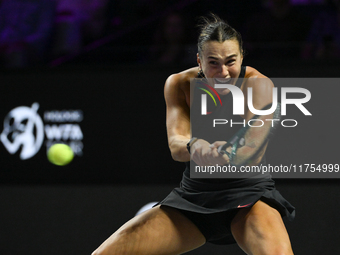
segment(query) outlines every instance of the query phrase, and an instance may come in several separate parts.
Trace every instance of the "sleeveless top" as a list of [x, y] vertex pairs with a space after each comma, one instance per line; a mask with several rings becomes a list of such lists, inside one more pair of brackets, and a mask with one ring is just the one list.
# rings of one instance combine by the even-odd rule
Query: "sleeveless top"
[[[272, 180], [270, 175], [263, 175], [257, 178], [237, 178], [214, 179], [190, 178], [190, 162], [186, 162], [186, 167], [179, 187], [173, 189], [171, 193], [162, 201], [159, 204], [165, 205], [182, 210], [182, 212], [193, 212], [201, 214], [207, 214], [225, 212], [236, 209], [242, 204], [246, 207], [251, 206], [260, 199], [278, 210], [282, 216], [287, 216], [291, 221], [295, 215], [295, 209], [287, 200], [286, 201], [276, 189], [274, 180]], [[220, 109], [225, 115], [226, 119], [232, 118], [236, 121], [242, 121], [241, 116], [232, 116], [232, 96], [231, 93], [221, 97], [222, 104], [226, 109]], [[225, 129], [227, 130], [223, 133], [224, 139], [216, 137], [212, 137], [212, 139], [223, 140], [230, 138], [241, 126]], [[245, 74], [246, 67], [242, 67], [236, 86], [240, 87]], [[199, 129], [194, 130], [196, 137], [201, 137], [198, 135], [205, 135], [206, 131], [203, 132], [199, 125]], [[207, 109], [219, 112], [215, 104], [210, 109], [208, 104]], [[199, 220], [204, 223], [204, 218]], [[264, 156], [261, 163], [264, 164]], [[197, 102], [200, 103], [200, 100], [196, 100]], [[195, 104], [194, 100], [191, 105]]]
[[[225, 95], [220, 95], [221, 102], [216, 99], [216, 104], [211, 100], [207, 100], [207, 112], [210, 114], [204, 115], [201, 114], [201, 101], [200, 96], [202, 91], [195, 88], [190, 111], [191, 119], [192, 137], [196, 137], [207, 141], [210, 143], [217, 141], [226, 141], [234, 135], [239, 129], [243, 127], [243, 123], [244, 119], [238, 115], [233, 115], [233, 97], [231, 92]], [[218, 188], [216, 184], [221, 184], [221, 189], [226, 188], [225, 184], [232, 185], [232, 183], [248, 182], [244, 179], [228, 178], [208, 178], [190, 179], [190, 164], [196, 164], [192, 161], [190, 162], [185, 162], [186, 166], [183, 176], [182, 182], [190, 186], [196, 186], [202, 184], [206, 185], [210, 183], [214, 185], [214, 189]], [[246, 71], [246, 66], [242, 66], [240, 74], [235, 85], [239, 88], [241, 87]], [[216, 125], [216, 127], [212, 127], [212, 123], [213, 119], [221, 119], [221, 116], [230, 123], [223, 125]], [[260, 164], [266, 164], [264, 155]], [[271, 176], [270, 175], [262, 175], [261, 178], [267, 178]], [[232, 120], [233, 125], [229, 125]], [[204, 87], [203, 83], [200, 87]], [[254, 178], [250, 181], [253, 182]], [[260, 179], [259, 177], [254, 179]], [[205, 87], [205, 89], [209, 89]], [[212, 96], [213, 92], [211, 92]]]

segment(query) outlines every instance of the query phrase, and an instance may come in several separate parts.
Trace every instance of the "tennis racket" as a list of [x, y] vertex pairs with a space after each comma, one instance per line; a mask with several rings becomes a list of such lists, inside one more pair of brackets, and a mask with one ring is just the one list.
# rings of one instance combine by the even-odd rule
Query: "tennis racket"
[[[218, 152], [223, 155], [226, 154], [229, 158], [231, 165], [238, 166], [251, 164], [253, 159], [259, 154], [272, 136], [274, 132], [280, 121], [280, 104], [278, 103], [276, 110], [272, 114], [266, 115], [254, 115], [252, 119], [250, 119], [246, 125], [242, 128], [223, 145], [218, 148]], [[261, 110], [267, 110], [271, 108], [272, 104], [270, 104], [265, 107]]]

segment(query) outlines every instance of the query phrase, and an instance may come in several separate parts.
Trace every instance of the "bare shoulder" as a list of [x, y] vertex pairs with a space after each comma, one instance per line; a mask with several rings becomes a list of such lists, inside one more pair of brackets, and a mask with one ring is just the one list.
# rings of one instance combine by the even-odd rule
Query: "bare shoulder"
[[195, 78], [197, 75], [198, 69], [197, 67], [193, 67], [193, 68], [188, 69], [181, 72], [170, 75], [167, 79], [165, 84], [166, 88], [168, 86], [174, 87], [173, 86], [179, 87], [183, 89], [183, 86], [188, 86], [186, 85], [190, 84], [190, 80], [191, 78]]
[[247, 66], [246, 68], [246, 72], [245, 77], [246, 79], [244, 83], [244, 88], [252, 87], [253, 88], [256, 90], [268, 89], [272, 89], [274, 86], [274, 85], [270, 78], [269, 78], [263, 74], [253, 67]]
[[165, 83], [164, 91], [166, 99], [170, 97], [174, 96], [178, 98], [183, 98], [187, 101], [189, 100], [190, 92], [190, 79], [197, 77], [198, 67], [194, 67], [183, 71], [178, 73], [173, 74], [168, 77]]
[[247, 65], [246, 70], [245, 78], [269, 78], [264, 75], [264, 74], [261, 73], [256, 69], [252, 67], [248, 66]]

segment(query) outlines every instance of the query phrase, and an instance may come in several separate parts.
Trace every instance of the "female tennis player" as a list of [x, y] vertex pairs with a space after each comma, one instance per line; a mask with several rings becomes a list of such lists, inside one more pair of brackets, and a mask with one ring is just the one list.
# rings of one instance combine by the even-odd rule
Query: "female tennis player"
[[[190, 130], [190, 79], [199, 77], [214, 78], [217, 82], [221, 79], [234, 78], [238, 81], [244, 78], [242, 83], [235, 83], [247, 96], [247, 87], [253, 87], [253, 104], [256, 109], [262, 109], [266, 104], [271, 102], [273, 84], [269, 82], [255, 86], [251, 78], [266, 78], [263, 74], [251, 67], [242, 66], [243, 54], [241, 35], [225, 22], [216, 16], [204, 19], [198, 40], [198, 51], [197, 58], [198, 66], [170, 76], [166, 81], [164, 90], [167, 109], [167, 117], [166, 121], [169, 147], [174, 160], [186, 163], [187, 167], [184, 172], [180, 187], [176, 188], [161, 202], [153, 208], [135, 217], [122, 226], [95, 251], [92, 255], [105, 254], [157, 255], [164, 254], [181, 254], [199, 247], [207, 242], [218, 244], [230, 244], [236, 242], [243, 251], [248, 254], [274, 255], [293, 254], [289, 237], [283, 222], [282, 217], [294, 218], [295, 209], [275, 188], [274, 182], [271, 178], [215, 179], [190, 179], [188, 163], [191, 159], [198, 165], [228, 164], [229, 157], [218, 153], [217, 148], [226, 142], [219, 141], [210, 142], [200, 138], [192, 138]], [[229, 90], [223, 89], [218, 91], [224, 103], [228, 101]], [[245, 114], [239, 117], [248, 120], [253, 116], [245, 104]], [[260, 153], [253, 162], [264, 163], [264, 153]], [[232, 137], [234, 130], [226, 130], [226, 137]]]

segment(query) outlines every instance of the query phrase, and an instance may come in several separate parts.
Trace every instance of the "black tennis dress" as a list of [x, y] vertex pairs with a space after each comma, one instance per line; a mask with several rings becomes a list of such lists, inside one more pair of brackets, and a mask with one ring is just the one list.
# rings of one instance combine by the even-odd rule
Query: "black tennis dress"
[[[289, 220], [293, 220], [295, 216], [295, 208], [286, 200], [282, 196], [275, 188], [275, 184], [270, 175], [264, 175], [259, 178], [247, 178], [237, 179], [233, 178], [225, 179], [194, 179], [190, 178], [190, 163], [186, 162], [186, 167], [179, 187], [172, 190], [172, 192], [162, 201], [159, 204], [178, 209], [196, 225], [205, 237], [207, 242], [218, 244], [228, 244], [235, 243], [230, 227], [231, 221], [238, 211], [242, 208], [250, 207], [260, 200], [277, 209], [282, 216], [286, 216]], [[226, 118], [236, 118], [232, 114], [232, 95], [231, 93], [220, 97], [224, 106], [219, 109], [215, 109], [215, 112], [220, 110], [227, 111], [223, 113]], [[231, 137], [240, 128], [235, 126], [228, 128], [225, 140]], [[243, 66], [238, 80], [236, 86], [240, 87], [247, 67]], [[196, 137], [204, 139], [200, 134], [200, 130], [192, 131], [192, 135]], [[265, 164], [265, 157], [263, 157], [261, 164]], [[214, 140], [208, 142], [214, 142]]]

